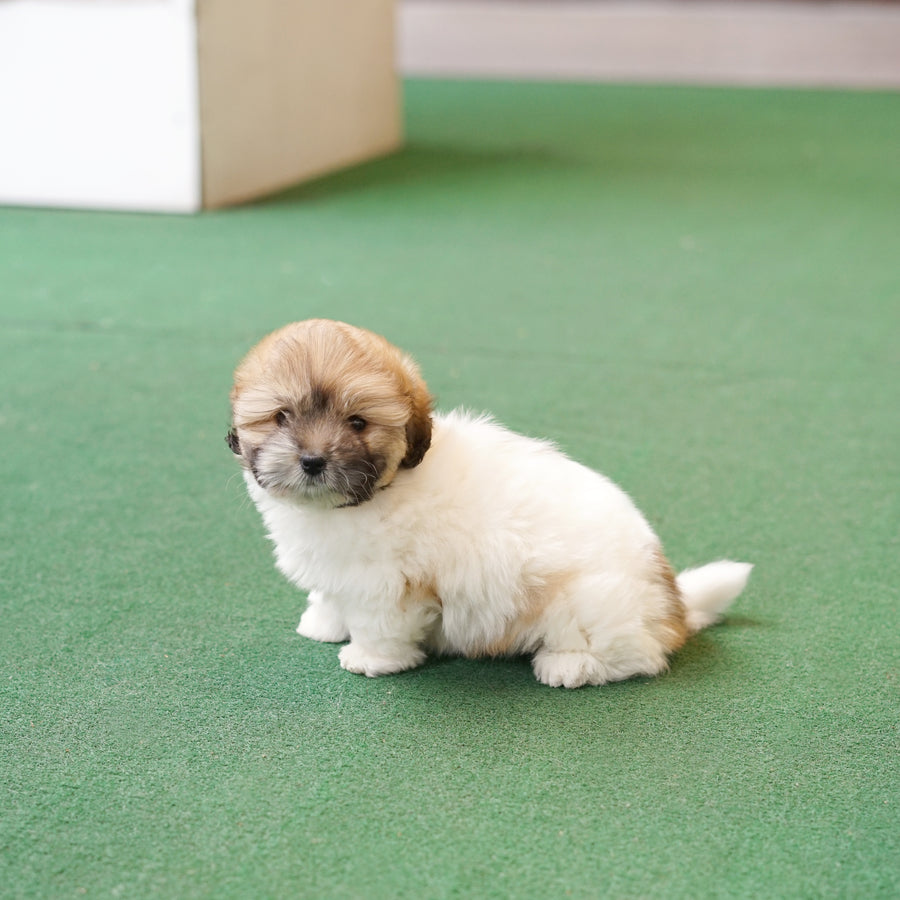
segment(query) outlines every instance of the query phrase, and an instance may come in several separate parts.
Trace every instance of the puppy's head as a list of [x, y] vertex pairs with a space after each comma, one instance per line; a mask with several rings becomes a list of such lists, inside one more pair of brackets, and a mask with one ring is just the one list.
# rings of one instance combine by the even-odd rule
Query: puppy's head
[[301, 502], [338, 506], [356, 505], [371, 498], [375, 491], [390, 484], [400, 467], [414, 468], [423, 458], [431, 440], [431, 398], [414, 362], [380, 336], [346, 324], [324, 320], [310, 320], [289, 325], [265, 337], [238, 366], [231, 395], [232, 425], [227, 438], [230, 447], [259, 485], [269, 493]]

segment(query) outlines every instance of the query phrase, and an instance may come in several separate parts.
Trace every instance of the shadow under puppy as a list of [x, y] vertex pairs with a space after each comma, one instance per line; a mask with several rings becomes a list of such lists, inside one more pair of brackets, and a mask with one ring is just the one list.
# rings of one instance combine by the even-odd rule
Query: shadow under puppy
[[531, 653], [536, 677], [547, 685], [573, 687], [659, 673], [690, 634], [712, 623], [745, 586], [752, 566], [724, 560], [675, 576], [652, 529], [626, 494], [608, 479], [569, 459], [548, 443], [520, 436], [489, 420], [462, 412], [433, 414], [429, 392], [411, 358], [376, 334], [339, 322], [312, 320], [289, 325], [264, 338], [238, 366], [231, 395], [233, 419], [227, 442], [242, 464], [247, 487], [268, 528], [280, 570], [310, 596], [297, 632], [320, 641], [345, 642], [338, 656], [344, 669], [374, 677], [418, 666], [429, 651], [475, 657]]

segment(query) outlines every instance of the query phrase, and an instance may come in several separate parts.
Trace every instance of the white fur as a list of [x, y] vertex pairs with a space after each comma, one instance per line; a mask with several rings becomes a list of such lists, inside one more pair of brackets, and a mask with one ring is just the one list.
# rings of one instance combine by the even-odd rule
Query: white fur
[[[418, 467], [400, 470], [392, 483], [368, 501], [347, 509], [300, 502], [268, 495], [247, 472], [247, 485], [274, 541], [278, 566], [290, 580], [311, 594], [297, 631], [318, 641], [351, 641], [339, 651], [343, 668], [371, 676], [404, 670], [422, 663], [427, 649], [450, 654], [533, 653], [535, 676], [548, 685], [574, 687], [658, 672], [666, 667], [667, 649], [648, 622], [658, 621], [670, 601], [655, 575], [652, 562], [660, 541], [626, 494], [606, 478], [567, 458], [551, 445], [515, 434], [486, 419], [455, 412], [435, 417], [431, 447]], [[750, 571], [747, 565], [722, 562], [683, 574], [677, 582], [684, 593], [692, 631], [710, 623], [741, 590]]]

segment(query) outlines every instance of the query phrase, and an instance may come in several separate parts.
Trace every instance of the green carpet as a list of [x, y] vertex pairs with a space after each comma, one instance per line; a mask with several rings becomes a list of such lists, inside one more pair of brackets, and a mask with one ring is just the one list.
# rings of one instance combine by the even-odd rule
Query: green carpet
[[[900, 562], [900, 94], [418, 82], [406, 85], [409, 146], [402, 153], [246, 208], [187, 218], [9, 209], [0, 211], [0, 439], [2, 448], [0, 686], [0, 892], [9, 897], [409, 898], [900, 897], [898, 622]], [[295, 635], [303, 598], [280, 577], [225, 442], [231, 368], [268, 329], [310, 315], [342, 318], [381, 332], [416, 355], [441, 406], [489, 409], [512, 428], [556, 439], [570, 454], [619, 480], [653, 521], [676, 567], [728, 556], [757, 564], [750, 586], [725, 623], [691, 640], [663, 677], [571, 692], [539, 686], [525, 661], [439, 660], [400, 676], [369, 680], [339, 670], [335, 649]]]

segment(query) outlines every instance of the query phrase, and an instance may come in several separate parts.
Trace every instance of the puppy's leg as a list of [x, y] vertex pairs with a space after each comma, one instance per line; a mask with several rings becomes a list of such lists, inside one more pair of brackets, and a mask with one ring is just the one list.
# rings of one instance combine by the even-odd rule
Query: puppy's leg
[[535, 653], [532, 663], [535, 676], [541, 683], [554, 687], [576, 688], [588, 684], [604, 684], [607, 680], [601, 661], [591, 648], [589, 636], [573, 616], [567, 623], [556, 619], [551, 633], [546, 636], [542, 645]]
[[439, 614], [439, 606], [433, 602], [422, 602], [404, 597], [401, 602], [387, 605], [374, 604], [370, 606], [362, 604], [348, 616], [351, 640], [339, 653], [340, 664], [346, 670], [371, 677], [403, 671], [417, 666], [423, 662], [426, 655], [422, 645]]
[[567, 596], [548, 608], [543, 621], [543, 640], [533, 659], [533, 669], [538, 680], [550, 686], [573, 688], [622, 680], [638, 675], [655, 675], [665, 669], [667, 662], [667, 649], [646, 622], [645, 613], [659, 603], [657, 586], [638, 579], [602, 577], [586, 579]]
[[343, 616], [335, 602], [324, 596], [321, 592], [314, 591], [309, 594], [307, 608], [303, 614], [296, 630], [299, 634], [318, 641], [340, 643], [349, 639], [349, 632]]

